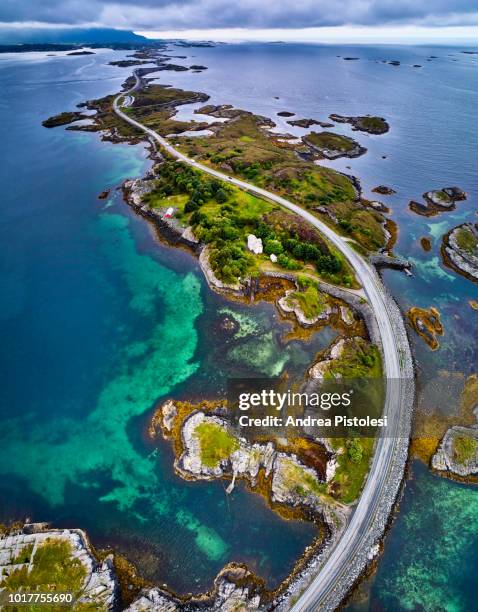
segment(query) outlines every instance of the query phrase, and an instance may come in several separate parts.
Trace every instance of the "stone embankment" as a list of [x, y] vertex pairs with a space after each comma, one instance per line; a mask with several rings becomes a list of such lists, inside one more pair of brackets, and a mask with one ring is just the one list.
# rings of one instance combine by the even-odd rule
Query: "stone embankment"
[[[401, 488], [407, 460], [413, 410], [415, 398], [415, 385], [413, 361], [406, 329], [401, 312], [384, 285], [383, 293], [401, 360], [402, 380], [388, 380], [389, 392], [396, 394], [396, 410], [393, 416], [395, 433], [393, 439], [378, 439], [376, 445], [393, 444], [393, 459], [387, 469], [386, 478], [375, 497], [374, 510], [367, 524], [366, 536], [361, 542], [361, 546], [351, 551], [348, 559], [347, 570], [334, 584], [334, 588], [321, 599], [320, 610], [324, 612], [331, 612], [338, 609], [354, 585], [374, 560], [380, 549], [380, 545]], [[333, 534], [329, 542], [292, 580], [287, 589], [275, 598], [271, 608], [279, 612], [290, 612], [301, 593], [308, 588], [314, 579], [318, 576], [336, 547], [340, 544], [341, 537], [347, 535], [347, 529], [342, 535]]]

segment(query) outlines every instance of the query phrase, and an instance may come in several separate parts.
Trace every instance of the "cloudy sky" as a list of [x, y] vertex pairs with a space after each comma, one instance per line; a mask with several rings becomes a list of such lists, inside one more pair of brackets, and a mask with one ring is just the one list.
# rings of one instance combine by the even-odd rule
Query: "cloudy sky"
[[200, 38], [312, 39], [317, 36], [344, 36], [392, 39], [401, 35], [406, 39], [415, 37], [432, 38], [464, 38], [478, 41], [478, 0], [367, 0], [113, 0], [0, 0], [0, 28], [78, 26], [102, 26], [129, 29], [149, 35], [165, 33]]

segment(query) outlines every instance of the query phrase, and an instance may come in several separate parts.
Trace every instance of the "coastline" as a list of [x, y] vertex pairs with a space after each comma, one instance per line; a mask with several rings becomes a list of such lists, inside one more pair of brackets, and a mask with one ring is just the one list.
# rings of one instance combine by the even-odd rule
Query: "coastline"
[[[286, 588], [288, 595], [281, 594], [274, 604], [278, 603], [285, 606], [285, 598], [289, 596], [295, 596], [296, 592], [300, 589], [303, 583], [312, 571], [316, 571], [327, 555], [327, 551], [333, 548], [337, 542], [331, 542], [330, 547], [326, 547], [317, 554], [311, 553], [311, 558], [303, 565], [301, 560], [297, 563], [303, 566], [300, 571], [290, 580], [292, 573], [286, 581], [291, 583]], [[204, 252], [198, 243], [184, 236], [184, 232], [180, 234], [168, 223], [161, 219], [159, 215], [153, 213], [149, 210], [145, 210], [137, 203], [128, 202], [138, 213], [146, 217], [154, 223], [167, 238], [173, 240], [176, 244], [185, 246], [193, 250], [196, 254], [201, 251], [201, 256]], [[369, 313], [359, 297], [348, 291], [323, 283], [321, 287], [332, 295], [335, 290], [336, 296], [352, 304], [356, 307], [360, 307], [362, 312], [366, 313], [368, 320], [368, 327], [371, 338], [376, 340], [379, 336], [377, 329], [376, 323], [369, 307]], [[215, 290], [224, 290], [226, 294], [233, 293], [233, 288], [229, 287], [220, 287], [216, 278], [207, 273], [207, 266], [203, 258], [202, 267], [211, 288]], [[357, 561], [357, 568], [362, 568], [357, 570], [359, 576], [370, 559], [367, 557], [363, 568], [363, 558]], [[376, 533], [380, 532], [382, 519], [380, 519], [377, 525], [377, 529]], [[407, 333], [398, 326], [397, 330], [399, 334]], [[244, 294], [238, 291], [239, 296], [244, 297]], [[374, 535], [374, 540], [381, 537], [381, 536]], [[129, 187], [125, 186], [126, 196]], [[371, 547], [372, 550], [376, 545], [376, 541]], [[394, 305], [389, 306], [393, 312]], [[391, 503], [393, 507], [394, 502], [392, 499]], [[336, 597], [341, 594], [336, 592]], [[350, 575], [347, 580], [350, 582]], [[285, 274], [283, 278], [288, 278]], [[283, 587], [280, 592], [284, 592]], [[288, 280], [292, 280], [290, 276]], [[392, 298], [388, 298], [393, 302]], [[302, 580], [302, 584], [298, 583]]]

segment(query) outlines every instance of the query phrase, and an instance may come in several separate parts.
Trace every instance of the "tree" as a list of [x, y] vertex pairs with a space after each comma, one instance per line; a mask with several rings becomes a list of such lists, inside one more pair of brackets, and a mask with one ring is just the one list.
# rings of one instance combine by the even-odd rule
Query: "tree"
[[222, 188], [221, 188], [216, 192], [215, 197], [217, 202], [220, 203], [225, 203], [228, 199], [228, 195], [224, 189]]

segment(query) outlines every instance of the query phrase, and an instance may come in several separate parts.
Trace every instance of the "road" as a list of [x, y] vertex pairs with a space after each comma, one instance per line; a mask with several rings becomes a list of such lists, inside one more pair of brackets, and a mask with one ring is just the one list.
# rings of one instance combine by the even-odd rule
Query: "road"
[[218, 171], [189, 158], [174, 148], [164, 137], [130, 117], [122, 111], [120, 102], [129, 95], [142, 84], [136, 73], [136, 84], [132, 89], [119, 95], [114, 101], [113, 106], [115, 113], [131, 125], [145, 132], [173, 157], [197, 169], [258, 196], [278, 204], [300, 216], [321, 231], [334, 246], [341, 251], [353, 268], [362, 286], [367, 299], [375, 314], [381, 339], [384, 371], [387, 381], [387, 388], [384, 411], [388, 418], [388, 435], [378, 439], [369, 474], [359, 502], [345, 531], [319, 572], [291, 609], [298, 612], [330, 609], [327, 602], [340, 580], [344, 579], [356, 555], [363, 551], [365, 545], [369, 548], [369, 531], [388, 491], [391, 468], [403, 439], [403, 424], [408, 403], [404, 395], [401, 381], [409, 376], [405, 369], [393, 320], [396, 313], [391, 312], [390, 303], [381, 280], [373, 267], [350, 246], [349, 242], [312, 214], [287, 199], [246, 182]]

